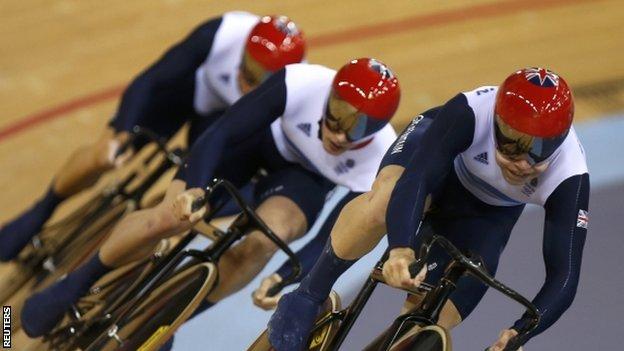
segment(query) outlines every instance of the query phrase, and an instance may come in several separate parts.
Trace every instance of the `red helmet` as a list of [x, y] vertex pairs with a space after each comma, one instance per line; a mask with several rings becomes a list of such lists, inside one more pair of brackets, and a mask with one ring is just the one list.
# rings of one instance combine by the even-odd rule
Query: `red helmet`
[[248, 37], [246, 47], [247, 52], [266, 69], [273, 72], [278, 70], [289, 64], [301, 62], [304, 57], [306, 44], [301, 31], [297, 27], [294, 22], [285, 16], [264, 16], [260, 20], [254, 27]]
[[372, 58], [360, 58], [351, 61], [342, 67], [335, 76], [332, 86], [338, 97], [356, 108], [361, 115], [351, 131], [347, 131], [352, 140], [358, 139], [376, 132], [385, 126], [397, 110], [400, 100], [401, 93], [398, 79], [394, 74], [384, 63]]
[[495, 104], [495, 112], [507, 125], [520, 132], [539, 138], [553, 138], [566, 134], [572, 123], [574, 111], [574, 106], [572, 94], [565, 80], [549, 70], [542, 68], [525, 68], [514, 73], [507, 78], [499, 88]]

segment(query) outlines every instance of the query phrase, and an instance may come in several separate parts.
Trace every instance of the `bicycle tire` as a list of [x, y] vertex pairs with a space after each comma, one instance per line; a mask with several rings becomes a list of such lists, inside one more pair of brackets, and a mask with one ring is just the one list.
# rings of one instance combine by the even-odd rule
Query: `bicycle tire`
[[173, 276], [151, 292], [143, 302], [131, 311], [128, 317], [114, 324], [117, 330], [114, 334], [121, 339], [122, 343], [118, 342], [110, 331], [113, 326], [103, 333], [85, 349], [89, 351], [100, 350], [104, 351], [117, 350], [157, 351], [191, 315], [216, 283], [217, 269], [213, 263], [202, 263], [191, 267]]

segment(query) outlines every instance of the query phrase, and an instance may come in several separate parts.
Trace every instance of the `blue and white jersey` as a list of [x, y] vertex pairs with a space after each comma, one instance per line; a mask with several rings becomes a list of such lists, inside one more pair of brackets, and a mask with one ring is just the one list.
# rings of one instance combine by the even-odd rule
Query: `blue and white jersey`
[[320, 136], [321, 120], [324, 115], [333, 79], [336, 71], [323, 66], [303, 63], [286, 66], [286, 81], [287, 97], [284, 113], [271, 127], [274, 140], [281, 155], [289, 161], [298, 163], [310, 170], [322, 175], [336, 184], [344, 186], [355, 192], [363, 192], [371, 190], [380, 162], [386, 151], [396, 139], [396, 134], [393, 128], [389, 124], [375, 134], [360, 142], [360, 146], [336, 156], [327, 153], [323, 147]]
[[512, 185], [505, 180], [495, 158], [496, 148], [494, 120], [494, 107], [496, 95], [498, 88], [494, 86], [483, 86], [471, 91], [462, 93], [467, 97], [468, 104], [474, 113], [475, 119], [475, 128], [472, 144], [454, 159], [454, 169], [463, 186], [479, 199], [488, 204], [498, 206], [514, 206], [527, 203], [543, 206], [550, 195], [563, 181], [572, 176], [588, 172], [583, 148], [573, 127], [561, 146], [547, 159], [542, 162], [549, 162], [548, 168], [539, 176], [522, 185]]
[[261, 18], [248, 12], [226, 12], [222, 17], [222, 21], [215, 35], [212, 46], [207, 58], [195, 72], [195, 79], [194, 108], [199, 115], [206, 115], [216, 110], [228, 108], [242, 96], [237, 79], [248, 35]]

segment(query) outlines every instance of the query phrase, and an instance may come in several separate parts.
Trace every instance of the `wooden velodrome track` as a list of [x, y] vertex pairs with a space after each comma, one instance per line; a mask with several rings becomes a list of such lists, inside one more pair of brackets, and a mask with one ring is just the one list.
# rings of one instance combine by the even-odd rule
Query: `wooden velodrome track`
[[[0, 185], [0, 223], [13, 216], [42, 193], [53, 174], [71, 150], [95, 137], [115, 110], [119, 91], [136, 74], [154, 60], [170, 45], [184, 36], [199, 22], [228, 10], [242, 9], [261, 14], [284, 13], [296, 20], [309, 38], [309, 60], [336, 68], [351, 58], [362, 56], [377, 57], [391, 66], [400, 77], [404, 96], [394, 125], [400, 128], [416, 113], [444, 101], [459, 91], [487, 84], [497, 84], [508, 74], [517, 68], [529, 65], [545, 65], [562, 74], [574, 88], [624, 76], [624, 28], [621, 24], [624, 13], [624, 1], [570, 0], [464, 1], [459, 0], [345, 1], [312, 0], [308, 1], [189, 1], [173, 0], [149, 1], [7, 0], [0, 4]], [[577, 121], [608, 113], [600, 107], [577, 98]]]
[[[376, 57], [391, 66], [399, 76], [403, 90], [401, 106], [393, 124], [401, 129], [413, 115], [429, 107], [440, 104], [458, 92], [481, 85], [498, 84], [506, 75], [523, 66], [538, 65], [549, 67], [564, 76], [573, 87], [578, 89], [624, 78], [624, 26], [624, 1], [571, 0], [463, 1], [458, 0], [344, 1], [311, 0], [301, 1], [190, 1], [172, 0], [150, 1], [7, 0], [0, 3], [0, 223], [12, 217], [43, 193], [55, 171], [74, 148], [93, 139], [114, 112], [120, 91], [129, 80], [200, 22], [229, 10], [245, 10], [260, 14], [286, 14], [293, 18], [305, 32], [309, 42], [308, 60], [337, 68], [351, 58], [366, 56]], [[614, 106], [597, 104], [581, 97], [577, 101], [577, 122], [613, 112]]]

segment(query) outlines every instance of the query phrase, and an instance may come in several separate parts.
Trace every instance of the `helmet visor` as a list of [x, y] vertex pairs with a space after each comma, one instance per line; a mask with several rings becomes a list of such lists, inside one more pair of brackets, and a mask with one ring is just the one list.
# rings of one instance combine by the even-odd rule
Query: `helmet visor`
[[258, 62], [245, 50], [239, 68], [239, 73], [241, 77], [249, 86], [254, 87], [259, 85], [270, 76], [272, 72], [267, 70]]
[[384, 127], [388, 121], [377, 119], [360, 112], [348, 103], [338, 97], [333, 91], [328, 101], [323, 119], [324, 123], [329, 130], [335, 133], [344, 133], [349, 142], [353, 142], [375, 133]]
[[552, 155], [563, 142], [567, 135], [567, 131], [559, 136], [551, 138], [542, 138], [533, 136], [517, 131], [508, 125], [497, 115], [495, 119], [495, 137], [497, 150], [504, 155], [510, 158], [515, 159], [520, 158], [526, 155], [527, 161], [532, 164], [536, 164], [545, 160]]

